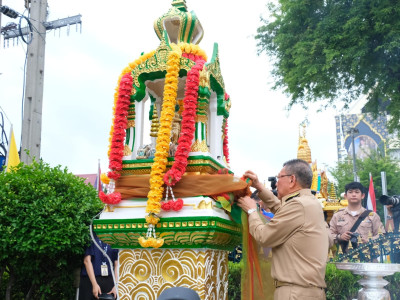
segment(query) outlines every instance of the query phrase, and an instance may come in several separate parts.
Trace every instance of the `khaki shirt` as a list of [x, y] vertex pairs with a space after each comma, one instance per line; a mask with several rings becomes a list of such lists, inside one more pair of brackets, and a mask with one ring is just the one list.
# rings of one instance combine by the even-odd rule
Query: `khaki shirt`
[[265, 202], [275, 215], [268, 224], [264, 224], [256, 213], [250, 214], [249, 219], [249, 229], [250, 233], [256, 240], [260, 244], [265, 247], [272, 247], [272, 267], [271, 272], [273, 278], [279, 281], [291, 283], [307, 287], [311, 286], [326, 287], [324, 278], [327, 258], [329, 247], [329, 233], [327, 229], [320, 203], [311, 193], [311, 189], [302, 189], [291, 195], [282, 198], [282, 202], [268, 190], [264, 190], [258, 194], [260, 199]]
[[[347, 206], [346, 208], [341, 209], [334, 214], [330, 222], [330, 233], [335, 243], [338, 243], [337, 236], [351, 229], [360, 215], [367, 209], [362, 206], [355, 216], [353, 216]], [[378, 238], [379, 232], [386, 233], [383, 225], [378, 214], [371, 212], [360, 224], [356, 230], [356, 232], [360, 234], [362, 242], [364, 243], [368, 242], [368, 236], [371, 231], [372, 239]]]

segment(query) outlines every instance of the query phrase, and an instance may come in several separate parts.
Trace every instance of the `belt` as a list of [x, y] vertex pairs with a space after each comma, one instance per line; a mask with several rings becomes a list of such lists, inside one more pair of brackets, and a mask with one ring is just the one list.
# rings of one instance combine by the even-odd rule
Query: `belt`
[[274, 281], [274, 285], [276, 289], [277, 288], [284, 286], [299, 286], [305, 288], [313, 288], [324, 289], [324, 288], [316, 286], [304, 286], [292, 283], [284, 282], [280, 281], [275, 279]]
[[291, 286], [294, 284], [290, 283], [279, 281], [275, 279], [274, 281], [274, 285], [276, 289], [277, 288], [284, 286]]

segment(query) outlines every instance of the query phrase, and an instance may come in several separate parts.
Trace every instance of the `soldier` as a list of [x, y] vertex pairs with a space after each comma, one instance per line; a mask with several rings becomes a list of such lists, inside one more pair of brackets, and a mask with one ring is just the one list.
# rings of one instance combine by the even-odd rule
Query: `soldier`
[[380, 219], [379, 215], [371, 211], [366, 210], [361, 204], [362, 199], [365, 197], [363, 184], [356, 182], [351, 182], [345, 186], [345, 197], [348, 201], [348, 206], [345, 208], [340, 210], [334, 214], [330, 222], [330, 233], [335, 243], [340, 244], [343, 252], [346, 252], [349, 240], [351, 240], [353, 248], [357, 247], [358, 236], [360, 236], [362, 243], [368, 242], [368, 237], [371, 233], [372, 238], [377, 238], [380, 232], [384, 233], [385, 231], [384, 227]]
[[326, 299], [324, 290], [326, 286], [324, 278], [329, 246], [329, 234], [320, 204], [316, 197], [311, 193], [312, 171], [308, 163], [299, 159], [295, 159], [286, 162], [277, 177], [277, 197], [262, 184], [255, 173], [248, 171], [243, 175], [252, 180], [252, 186], [258, 190], [259, 197], [275, 215], [267, 225], [261, 220], [256, 212], [256, 203], [249, 197], [240, 197], [238, 204], [249, 216], [249, 232], [262, 247], [272, 247], [272, 265], [271, 274], [274, 279], [275, 287], [274, 299], [284, 300], [289, 299]]

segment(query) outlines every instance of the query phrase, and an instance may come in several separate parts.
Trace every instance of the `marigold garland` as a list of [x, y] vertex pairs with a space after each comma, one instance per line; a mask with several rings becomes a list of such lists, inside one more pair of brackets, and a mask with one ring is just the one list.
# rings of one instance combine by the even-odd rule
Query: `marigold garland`
[[160, 120], [160, 125], [156, 142], [156, 150], [153, 164], [151, 169], [150, 178], [150, 189], [147, 198], [146, 212], [149, 214], [146, 220], [152, 221], [153, 223], [148, 224], [148, 230], [146, 238], [142, 237], [139, 238], [139, 242], [142, 247], [152, 247], [157, 248], [162, 246], [165, 240], [158, 238], [156, 238], [154, 225], [158, 223], [159, 219], [157, 215], [160, 213], [162, 195], [164, 190], [162, 178], [166, 168], [172, 123], [175, 111], [175, 106], [178, 87], [178, 79], [180, 67], [180, 58], [182, 54], [181, 49], [174, 44], [171, 44], [172, 51], [169, 53], [167, 63], [167, 73], [165, 79], [165, 84], [163, 96], [163, 101]]
[[196, 59], [196, 63], [187, 74], [187, 77], [185, 91], [185, 96], [183, 102], [184, 108], [182, 113], [181, 132], [178, 141], [177, 150], [175, 154], [175, 160], [171, 168], [164, 176], [164, 181], [166, 185], [171, 186], [175, 185], [179, 181], [186, 170], [188, 156], [190, 152], [195, 130], [195, 121], [198, 93], [200, 72], [203, 68], [205, 61], [197, 56], [192, 59]]

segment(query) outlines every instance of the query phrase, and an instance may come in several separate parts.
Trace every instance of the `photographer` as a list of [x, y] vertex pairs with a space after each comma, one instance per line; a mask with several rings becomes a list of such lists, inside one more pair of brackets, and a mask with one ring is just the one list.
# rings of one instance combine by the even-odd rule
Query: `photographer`
[[[388, 214], [386, 222], [386, 230], [389, 231], [391, 230], [397, 233], [399, 232], [400, 214], [400, 195], [386, 196], [388, 195], [382, 195], [379, 200], [382, 204], [386, 206], [388, 210]], [[400, 253], [397, 248], [392, 248], [392, 252], [390, 256], [390, 259], [392, 263], [400, 263]]]
[[351, 241], [353, 248], [357, 248], [359, 237], [361, 238], [362, 243], [368, 242], [368, 235], [371, 233], [373, 239], [378, 237], [379, 232], [385, 232], [384, 227], [380, 219], [379, 215], [362, 207], [361, 202], [365, 196], [364, 192], [364, 188], [360, 182], [353, 182], [345, 185], [345, 196], [348, 201], [348, 206], [345, 208], [340, 210], [334, 214], [330, 222], [330, 233], [335, 243], [340, 244], [343, 252], [346, 253], [349, 241]]

